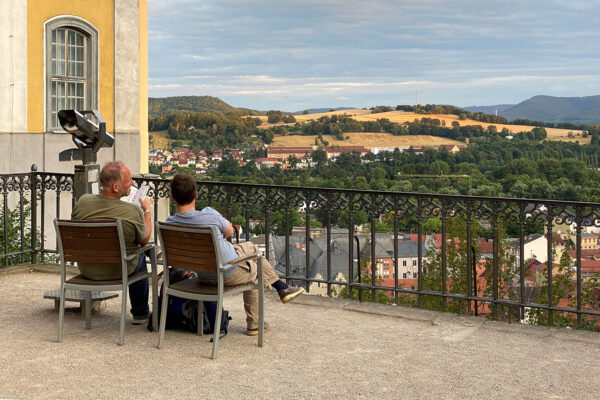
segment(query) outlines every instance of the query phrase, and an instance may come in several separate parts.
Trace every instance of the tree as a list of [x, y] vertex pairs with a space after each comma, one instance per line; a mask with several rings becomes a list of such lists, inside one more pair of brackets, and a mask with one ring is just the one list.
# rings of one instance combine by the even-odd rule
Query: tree
[[[353, 213], [353, 224], [356, 226], [366, 224], [368, 221], [368, 217], [366, 212], [362, 210], [358, 210]], [[347, 210], [341, 210], [339, 215], [338, 224], [343, 227], [347, 227], [349, 223], [349, 216]]]
[[294, 226], [302, 226], [302, 219], [298, 211], [294, 208], [290, 208], [288, 214], [289, 212], [289, 229], [286, 233], [285, 226], [286, 228], [286, 213], [285, 209], [276, 210], [272, 212], [271, 217], [272, 222], [274, 229], [274, 233], [279, 236], [290, 235]]
[[445, 175], [449, 173], [450, 169], [449, 165], [445, 161], [437, 160], [430, 164], [428, 171], [430, 175]]
[[[26, 250], [31, 248], [32, 235], [31, 230], [31, 208], [30, 201], [24, 197], [23, 202], [23, 214], [20, 216], [20, 209], [11, 210], [7, 208], [5, 209], [0, 209], [0, 232], [6, 231], [6, 236], [0, 234], [0, 249], [6, 248], [8, 253], [21, 251], [21, 219], [24, 227], [23, 236], [23, 247]], [[22, 256], [18, 255], [9, 257], [4, 260], [5, 265], [14, 262], [22, 262], [27, 263], [31, 261], [31, 253], [27, 253]], [[37, 233], [35, 248], [39, 249], [41, 245], [41, 235], [39, 231]], [[54, 256], [44, 256], [48, 262], [48, 257], [53, 261]]]
[[[349, 286], [343, 286], [339, 292], [340, 293], [333, 292], [332, 294], [341, 298], [349, 298], [355, 300], [365, 301], [386, 304], [392, 303], [392, 298], [388, 297], [385, 291], [380, 290], [376, 290], [374, 299], [371, 290], [360, 290], [356, 288], [349, 289]], [[378, 285], [377, 278], [374, 284], [369, 270], [366, 263], [370, 260], [370, 249], [367, 245], [364, 250], [360, 253], [360, 257], [358, 267], [358, 273], [359, 277], [352, 282], [359, 283], [369, 285], [373, 284]]]
[[288, 157], [287, 161], [292, 169], [295, 169], [300, 160], [294, 155], [290, 155], [292, 156]]
[[238, 161], [229, 155], [228, 155], [218, 164], [217, 171], [220, 176], [238, 176], [241, 171], [240, 165], [239, 167]]
[[268, 123], [275, 123], [280, 122], [283, 118], [282, 112], [280, 111], [271, 110], [267, 112], [267, 114], [268, 120], [267, 118]]
[[442, 225], [441, 220], [438, 218], [429, 218], [422, 224], [423, 233], [427, 234], [427, 235], [435, 233], [441, 233], [441, 229]]
[[[558, 266], [553, 268], [552, 287], [552, 304], [557, 305], [560, 300], [568, 297], [568, 294], [572, 292], [574, 287], [571, 277], [571, 271], [572, 261], [568, 251], [563, 251]], [[536, 288], [536, 302], [542, 304], [548, 304], [548, 290], [549, 286], [546, 274], [540, 274], [535, 280], [540, 283]], [[548, 311], [539, 309], [532, 309], [529, 316], [535, 324], [549, 325]], [[561, 326], [567, 326], [573, 322], [573, 317], [563, 313], [552, 312], [554, 324]]]
[[321, 148], [319, 148], [313, 152], [312, 157], [313, 162], [315, 162], [319, 164], [325, 163], [327, 159], [327, 153]]

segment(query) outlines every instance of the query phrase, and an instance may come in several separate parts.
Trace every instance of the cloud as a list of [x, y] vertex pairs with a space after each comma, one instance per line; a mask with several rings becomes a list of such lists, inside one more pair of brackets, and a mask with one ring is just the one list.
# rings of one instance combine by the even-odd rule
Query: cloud
[[430, 103], [473, 104], [480, 99], [490, 104], [525, 100], [521, 97], [552, 90], [557, 93], [575, 96], [599, 89], [597, 67], [600, 63], [600, 29], [595, 18], [600, 1], [575, 0], [570, 2], [533, 0], [496, 2], [402, 0], [303, 0], [276, 2], [264, 0], [149, 0], [149, 51], [151, 95], [202, 94], [233, 96], [245, 106], [265, 105], [265, 109], [283, 109], [292, 104], [310, 108], [337, 102], [353, 101], [357, 107], [412, 99], [417, 86]]
[[239, 80], [242, 81], [254, 83], [279, 83], [284, 82], [287, 80], [283, 78], [278, 78], [264, 75], [258, 76], [251, 76], [247, 75], [245, 76], [234, 76], [234, 78]]
[[278, 89], [280, 90], [242, 90], [232, 91], [229, 93], [234, 94], [242, 94], [246, 95], [251, 94], [274, 94], [289, 93], [289, 91], [288, 90], [284, 90]]
[[180, 88], [184, 86], [185, 85], [179, 84], [152, 84], [148, 86], [151, 89], [167, 89]]

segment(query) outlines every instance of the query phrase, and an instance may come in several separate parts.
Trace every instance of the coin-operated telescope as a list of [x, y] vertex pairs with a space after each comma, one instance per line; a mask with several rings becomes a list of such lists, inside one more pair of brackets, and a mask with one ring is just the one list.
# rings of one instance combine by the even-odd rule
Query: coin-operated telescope
[[82, 111], [74, 110], [60, 110], [58, 113], [58, 119], [63, 129], [67, 132], [72, 135], [72, 140], [78, 149], [71, 149], [61, 152], [59, 158], [62, 159], [66, 156], [82, 160], [82, 165], [75, 165], [74, 178], [73, 182], [74, 186], [74, 194], [77, 201], [82, 194], [91, 193], [95, 194], [99, 193], [99, 178], [100, 166], [96, 164], [97, 158], [97, 152], [104, 147], [112, 147], [114, 143], [114, 138], [111, 134], [106, 132], [106, 126], [105, 122], [97, 110]]

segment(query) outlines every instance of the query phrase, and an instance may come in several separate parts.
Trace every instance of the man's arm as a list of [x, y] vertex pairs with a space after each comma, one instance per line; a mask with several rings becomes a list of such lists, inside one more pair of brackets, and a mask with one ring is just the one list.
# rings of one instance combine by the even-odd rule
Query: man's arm
[[232, 237], [234, 233], [234, 229], [232, 225], [228, 220], [226, 229], [222, 232], [223, 237], [226, 238]]
[[225, 229], [221, 230], [222, 236], [226, 238], [232, 237], [234, 233], [234, 229], [230, 221], [226, 219], [216, 210], [210, 207], [205, 207], [201, 212], [209, 213], [215, 215], [218, 222], [216, 225], [219, 230], [221, 226], [225, 225]]
[[140, 240], [139, 244], [143, 245], [147, 244], [151, 236], [152, 230], [152, 226], [151, 207], [152, 203], [149, 197], [145, 197], [141, 202], [141, 206], [143, 211], [143, 216], [146, 228], [146, 237], [142, 240]]

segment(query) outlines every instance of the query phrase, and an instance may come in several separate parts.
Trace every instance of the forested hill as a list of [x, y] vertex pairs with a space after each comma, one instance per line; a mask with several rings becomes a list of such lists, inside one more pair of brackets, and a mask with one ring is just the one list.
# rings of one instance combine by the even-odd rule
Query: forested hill
[[600, 124], [600, 95], [595, 96], [577, 97], [556, 97], [552, 96], [538, 95], [523, 101], [515, 105], [508, 105], [504, 104], [482, 107], [471, 106], [464, 109], [475, 112], [480, 112], [492, 114], [497, 110], [499, 116], [504, 117], [510, 121], [517, 120], [543, 121], [550, 122], [570, 122], [576, 124], [580, 124], [595, 125]]
[[522, 118], [552, 122], [566, 121], [580, 124], [583, 123], [592, 125], [600, 123], [600, 95], [596, 96], [572, 97], [535, 96], [518, 104], [500, 114], [510, 120]]
[[216, 111], [224, 113], [238, 111], [248, 113], [249, 110], [236, 108], [215, 97], [209, 96], [175, 96], [177, 97], [151, 98], [148, 99], [149, 107], [148, 109], [149, 117], [153, 118], [170, 114], [174, 114], [179, 111], [202, 112], [212, 112]]

